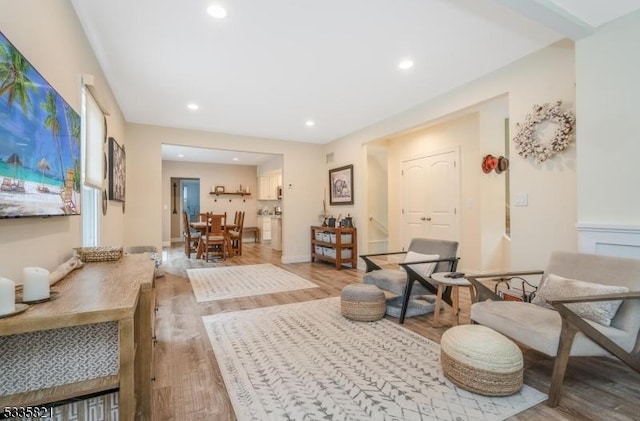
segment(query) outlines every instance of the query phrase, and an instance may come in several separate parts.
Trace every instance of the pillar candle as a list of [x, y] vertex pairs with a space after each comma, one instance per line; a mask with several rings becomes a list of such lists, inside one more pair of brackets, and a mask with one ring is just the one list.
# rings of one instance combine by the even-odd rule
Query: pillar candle
[[5, 278], [0, 278], [0, 315], [3, 315], [13, 313], [15, 310], [15, 284], [12, 280]]
[[45, 269], [37, 267], [27, 267], [23, 269], [23, 300], [24, 302], [46, 299], [50, 297], [50, 291], [49, 272]]

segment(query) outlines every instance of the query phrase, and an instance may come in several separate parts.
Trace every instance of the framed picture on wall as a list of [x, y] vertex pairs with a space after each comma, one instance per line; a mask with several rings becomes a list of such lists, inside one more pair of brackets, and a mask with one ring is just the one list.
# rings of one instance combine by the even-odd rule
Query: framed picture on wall
[[125, 200], [125, 170], [126, 160], [124, 148], [120, 146], [114, 138], [110, 136], [108, 145], [109, 153], [109, 199], [112, 200], [124, 202]]
[[353, 164], [329, 170], [330, 201], [330, 205], [354, 205], [353, 186]]

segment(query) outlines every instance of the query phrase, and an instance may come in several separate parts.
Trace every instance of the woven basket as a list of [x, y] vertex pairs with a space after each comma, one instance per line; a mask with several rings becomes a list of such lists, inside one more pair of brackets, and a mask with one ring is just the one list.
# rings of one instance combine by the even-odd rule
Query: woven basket
[[449, 356], [445, 351], [441, 350], [440, 357], [444, 373], [449, 380], [457, 386], [468, 391], [482, 395], [489, 396], [506, 396], [511, 395], [517, 392], [522, 388], [523, 382], [523, 369], [508, 373], [503, 373], [475, 367], [457, 360]]
[[80, 258], [82, 262], [94, 262], [115, 261], [121, 258], [123, 254], [123, 250], [122, 247], [110, 246], [105, 246], [103, 247], [83, 247], [75, 248], [76, 255]]
[[342, 290], [341, 297], [341, 314], [346, 318], [357, 321], [375, 321], [384, 317], [386, 310], [386, 303], [384, 293], [377, 286], [365, 284], [353, 284], [347, 286]]
[[515, 343], [503, 335], [484, 326], [478, 325], [460, 325], [447, 330], [441, 337], [441, 344], [440, 356], [443, 372], [450, 381], [459, 387], [477, 394], [489, 396], [505, 396], [513, 394], [521, 389], [523, 382], [523, 360], [522, 353]]

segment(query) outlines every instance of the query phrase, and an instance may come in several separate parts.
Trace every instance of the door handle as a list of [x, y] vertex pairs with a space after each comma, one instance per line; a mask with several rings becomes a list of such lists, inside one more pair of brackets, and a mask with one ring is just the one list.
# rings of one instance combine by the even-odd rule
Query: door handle
[[422, 217], [421, 220], [426, 221], [431, 221], [431, 217]]

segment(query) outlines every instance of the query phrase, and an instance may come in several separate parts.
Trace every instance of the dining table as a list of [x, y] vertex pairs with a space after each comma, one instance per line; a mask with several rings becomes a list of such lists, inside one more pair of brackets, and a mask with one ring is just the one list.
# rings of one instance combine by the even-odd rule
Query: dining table
[[[188, 223], [190, 227], [200, 232], [201, 236], [206, 234], [207, 225], [207, 221], [195, 221]], [[228, 232], [238, 227], [236, 224], [229, 224], [225, 224], [221, 227], [223, 229], [227, 245], [224, 247], [230, 248], [230, 242]], [[201, 239], [198, 241], [198, 245], [196, 253], [196, 258], [201, 259], [204, 252], [204, 245]]]

